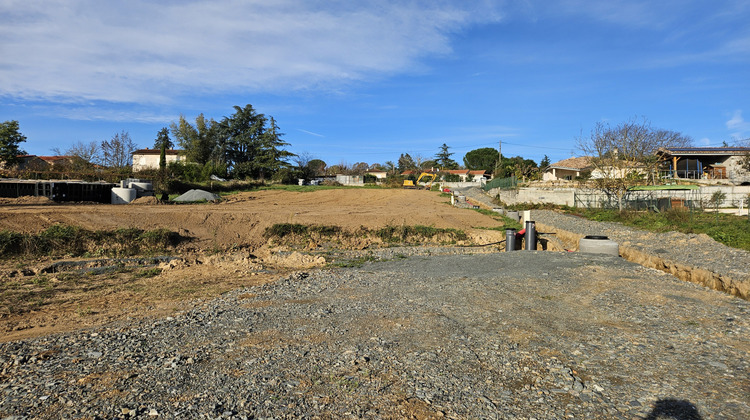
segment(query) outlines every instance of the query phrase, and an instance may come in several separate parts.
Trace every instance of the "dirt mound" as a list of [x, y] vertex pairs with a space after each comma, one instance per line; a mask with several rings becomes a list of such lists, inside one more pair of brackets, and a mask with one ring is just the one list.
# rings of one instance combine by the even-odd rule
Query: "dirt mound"
[[54, 204], [54, 201], [44, 196], [23, 196], [16, 198], [0, 198], [0, 205], [43, 205]]
[[160, 200], [159, 200], [154, 196], [146, 196], [135, 199], [131, 202], [130, 203], [130, 204], [141, 205], [149, 205], [160, 204]]

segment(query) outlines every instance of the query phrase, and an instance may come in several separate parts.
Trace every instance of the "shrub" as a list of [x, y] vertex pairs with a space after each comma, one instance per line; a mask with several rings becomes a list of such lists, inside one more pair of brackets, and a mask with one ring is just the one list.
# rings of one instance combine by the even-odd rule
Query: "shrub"
[[0, 255], [8, 255], [13, 254], [19, 252], [22, 248], [24, 240], [24, 236], [23, 234], [6, 230], [2, 230], [0, 233]]
[[264, 232], [264, 237], [269, 238], [274, 237], [283, 238], [290, 235], [305, 235], [307, 232], [307, 226], [300, 224], [283, 223], [281, 224], [275, 224], [270, 227], [266, 228]]
[[7, 257], [13, 255], [43, 256], [48, 255], [60, 255], [81, 256], [86, 254], [119, 256], [143, 253], [161, 252], [179, 243], [181, 239], [179, 234], [163, 229], [148, 231], [132, 228], [109, 231], [91, 231], [75, 226], [56, 224], [37, 234], [26, 234], [8, 231], [0, 231], [0, 257]]

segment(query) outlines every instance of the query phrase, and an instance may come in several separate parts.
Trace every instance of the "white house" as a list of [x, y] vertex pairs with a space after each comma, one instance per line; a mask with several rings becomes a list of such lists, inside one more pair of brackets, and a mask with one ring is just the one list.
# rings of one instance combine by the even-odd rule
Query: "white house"
[[475, 170], [473, 171], [469, 171], [468, 174], [468, 179], [472, 182], [484, 182], [489, 178], [491, 178], [491, 174], [487, 174], [485, 170]]
[[365, 172], [365, 173], [376, 177], [378, 181], [385, 180], [387, 177], [387, 173], [386, 171], [374, 170], [369, 170]]
[[577, 177], [581, 176], [581, 174], [592, 169], [591, 158], [587, 156], [582, 157], [576, 157], [567, 159], [551, 164], [545, 171], [543, 175], [543, 180], [546, 181], [569, 180], [573, 180]]
[[[141, 149], [133, 152], [133, 159], [132, 168], [134, 172], [151, 169], [159, 169], [159, 164], [161, 153], [161, 149]], [[166, 163], [168, 164], [172, 162], [183, 161], [185, 160], [184, 151], [172, 149], [166, 149]]]

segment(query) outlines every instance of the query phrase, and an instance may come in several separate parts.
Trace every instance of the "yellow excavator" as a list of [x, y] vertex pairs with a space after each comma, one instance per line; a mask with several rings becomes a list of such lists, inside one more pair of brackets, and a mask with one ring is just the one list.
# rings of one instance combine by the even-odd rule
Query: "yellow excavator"
[[434, 181], [437, 176], [437, 174], [425, 172], [422, 172], [418, 178], [416, 182], [409, 180], [404, 180], [403, 187], [405, 189], [419, 189], [423, 186], [419, 184], [423, 179], [427, 184], [423, 189], [430, 190]]

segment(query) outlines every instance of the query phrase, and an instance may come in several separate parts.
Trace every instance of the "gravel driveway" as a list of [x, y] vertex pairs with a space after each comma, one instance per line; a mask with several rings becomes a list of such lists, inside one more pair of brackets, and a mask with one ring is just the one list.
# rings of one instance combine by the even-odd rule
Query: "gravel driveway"
[[678, 413], [681, 419], [741, 419], [750, 417], [750, 303], [614, 257], [538, 251], [475, 254], [446, 252], [404, 257], [392, 248], [389, 261], [364, 263], [361, 267], [300, 272], [271, 284], [235, 291], [164, 319], [130, 320], [95, 329], [0, 345], [0, 418], [459, 418], [472, 419], [649, 418]]

